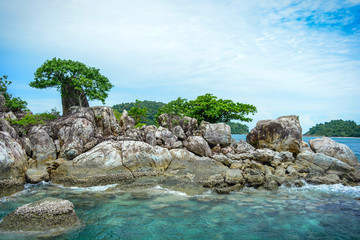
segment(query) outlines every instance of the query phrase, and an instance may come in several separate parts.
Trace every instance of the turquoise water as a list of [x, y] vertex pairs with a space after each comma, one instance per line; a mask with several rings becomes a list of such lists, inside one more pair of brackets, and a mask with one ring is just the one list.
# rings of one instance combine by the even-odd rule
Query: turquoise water
[[[152, 188], [135, 191], [118, 191], [114, 185], [88, 188], [65, 188], [55, 185], [41, 183], [36, 185], [26, 185], [27, 189], [11, 197], [2, 198], [0, 202], [0, 214], [1, 218], [19, 206], [48, 196], [67, 199], [73, 202], [78, 216], [84, 222], [84, 227], [57, 237], [54, 239], [360, 239], [360, 201], [354, 198], [360, 197], [360, 187], [345, 187], [340, 185], [324, 186], [315, 186], [307, 185], [302, 188], [281, 188], [276, 192], [270, 192], [246, 188], [241, 191], [227, 195], [219, 195], [211, 193], [203, 195], [191, 196], [158, 186]], [[0, 239], [29, 239], [29, 237], [12, 235], [0, 236]]]
[[[18, 207], [31, 202], [47, 197], [55, 197], [69, 200], [73, 202], [77, 213], [84, 227], [51, 239], [360, 239], [360, 199], [360, 187], [347, 187], [339, 185], [321, 186], [306, 185], [301, 188], [289, 188], [281, 187], [277, 192], [271, 192], [246, 188], [240, 191], [227, 195], [219, 195], [210, 192], [206, 194], [192, 196], [160, 186], [130, 191], [119, 190], [116, 185], [98, 186], [87, 188], [67, 188], [49, 183], [40, 183], [35, 185], [27, 184], [25, 190], [9, 197], [0, 198], [0, 219]], [[344, 139], [334, 138], [334, 140], [346, 144], [359, 154], [360, 139]], [[23, 235], [0, 235], [0, 239], [33, 239], [34, 237]], [[244, 135], [233, 135], [237, 140], [244, 139]], [[305, 142], [310, 139], [304, 138]]]
[[[342, 138], [337, 137], [333, 138], [330, 138], [339, 143], [341, 143], [346, 145], [350, 148], [351, 148], [359, 160], [360, 160], [360, 138]], [[246, 135], [239, 135], [235, 134], [231, 136], [237, 141], [242, 140], [246, 140]], [[308, 142], [309, 140], [317, 138], [318, 137], [303, 137], [304, 142]]]

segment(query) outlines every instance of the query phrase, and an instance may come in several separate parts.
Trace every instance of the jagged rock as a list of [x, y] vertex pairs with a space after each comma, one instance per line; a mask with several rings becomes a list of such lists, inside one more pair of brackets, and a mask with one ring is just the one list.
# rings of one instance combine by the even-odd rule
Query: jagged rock
[[219, 162], [220, 162], [226, 166], [230, 167], [232, 164], [232, 160], [225, 156], [226, 155], [220, 154], [215, 154], [211, 157], [214, 159]]
[[192, 136], [194, 132], [198, 129], [198, 123], [196, 119], [185, 116], [185, 117], [176, 116], [176, 115], [161, 114], [158, 118], [158, 122], [160, 126], [170, 129], [172, 129], [177, 126], [179, 126], [183, 129], [184, 133], [188, 136]]
[[203, 156], [208, 157], [212, 156], [212, 152], [208, 144], [203, 137], [199, 136], [189, 136], [185, 142], [184, 140], [184, 146], [190, 151], [200, 156]]
[[30, 166], [28, 170], [27, 168], [26, 175], [26, 181], [29, 183], [35, 184], [40, 182], [42, 181], [46, 181], [47, 183], [50, 179], [49, 174], [47, 170], [47, 166], [43, 165], [39, 165], [37, 166]]
[[54, 134], [54, 140], [59, 140], [60, 146], [60, 150], [59, 157], [66, 158], [71, 160], [91, 147], [109, 137], [116, 137], [120, 132], [120, 128], [114, 115], [113, 110], [109, 107], [91, 107], [87, 108], [76, 108], [72, 109], [72, 114], [59, 118], [50, 124]]
[[9, 133], [11, 137], [15, 139], [18, 138], [18, 134], [16, 130], [12, 127], [8, 121], [4, 119], [0, 119], [0, 131], [7, 132]]
[[357, 158], [352, 150], [344, 144], [338, 143], [331, 139], [326, 137], [322, 138], [318, 138], [310, 140], [309, 143], [312, 150], [316, 153], [322, 153], [328, 156], [336, 158], [350, 165], [358, 165], [359, 163], [358, 159]]
[[12, 194], [13, 193], [22, 189], [25, 182], [25, 172], [28, 166], [26, 153], [22, 148], [20, 144], [6, 132], [0, 131], [0, 197]]
[[130, 129], [126, 130], [125, 135], [123, 136], [125, 136], [127, 140], [141, 141], [143, 140], [142, 131], [138, 129], [132, 128], [134, 129]]
[[328, 185], [333, 184], [337, 184], [342, 182], [337, 174], [333, 174], [315, 175], [309, 174], [308, 176], [307, 174], [306, 180], [308, 183], [315, 184], [326, 184]]
[[275, 151], [288, 151], [294, 153], [299, 153], [301, 148], [302, 140], [302, 131], [298, 117], [294, 115], [286, 116], [280, 117], [274, 120], [262, 120], [257, 123], [255, 128], [251, 130], [246, 139], [248, 143], [249, 143], [256, 148], [267, 148], [271, 149]]
[[135, 120], [131, 117], [129, 116], [127, 111], [125, 110], [124, 109], [120, 118], [119, 124], [121, 128], [122, 128], [124, 132], [125, 131], [134, 127], [135, 123]]
[[209, 143], [210, 146], [215, 146], [218, 144], [223, 147], [229, 146], [232, 142], [231, 134], [231, 130], [230, 126], [223, 123], [221, 123], [211, 124], [205, 121], [202, 121], [199, 128], [203, 132], [203, 136], [205, 140]]
[[172, 160], [168, 168], [165, 172], [165, 174], [167, 177], [175, 179], [176, 181], [185, 182], [198, 183], [205, 187], [210, 187], [212, 188], [224, 184], [226, 178], [228, 182], [235, 183], [239, 183], [243, 181], [242, 175], [240, 174], [239, 170], [230, 169], [225, 166], [221, 163], [213, 159], [205, 157], [200, 157], [184, 149], [171, 149], [170, 152], [172, 156]]
[[147, 176], [152, 176], [162, 174], [167, 167], [171, 160], [171, 155], [167, 149], [156, 146], [155, 147], [143, 142], [135, 141], [117, 141], [109, 140], [101, 143], [89, 151], [78, 156], [70, 162], [66, 162], [51, 172], [51, 178], [54, 183], [60, 183], [66, 185], [79, 185], [84, 186], [99, 185], [132, 181], [134, 177]]
[[0, 112], [5, 112], [9, 109], [4, 105], [6, 104], [6, 100], [3, 94], [0, 94]]
[[243, 140], [240, 140], [237, 144], [236, 142], [236, 147], [234, 149], [236, 153], [245, 153], [252, 152], [256, 150], [253, 146]]
[[355, 171], [355, 169], [347, 164], [335, 158], [331, 157], [325, 155], [320, 153], [303, 152], [299, 154], [298, 155], [295, 162], [297, 165], [302, 164], [302, 165], [314, 170], [315, 171], [319, 170], [319, 168], [325, 171], [333, 170], [334, 171], [347, 173], [350, 172]]
[[186, 139], [186, 135], [184, 131], [181, 127], [182, 126], [176, 126], [172, 128], [172, 132], [177, 138], [181, 140], [185, 140]]
[[45, 126], [39, 125], [40, 126], [35, 126], [31, 128], [28, 135], [32, 146], [32, 158], [36, 160], [39, 164], [45, 164], [46, 161], [51, 160], [55, 160], [57, 157], [57, 150], [54, 142], [52, 138], [49, 134], [51, 131], [49, 126]]
[[254, 155], [254, 160], [264, 164], [271, 164], [274, 159], [276, 152], [273, 151], [269, 149], [257, 149]]
[[144, 130], [144, 134], [145, 142], [153, 146], [155, 146], [157, 144], [156, 137], [155, 133], [157, 129], [156, 126], [146, 126]]
[[0, 231], [7, 232], [47, 232], [57, 230], [61, 232], [65, 230], [80, 226], [81, 224], [74, 210], [74, 205], [70, 201], [54, 198], [44, 198], [44, 199], [31, 203], [19, 207], [3, 218], [3, 219], [0, 223]]
[[159, 127], [155, 133], [155, 137], [160, 140], [161, 140], [164, 146], [169, 148], [174, 145], [174, 144], [177, 140], [177, 137], [168, 129], [163, 127]]

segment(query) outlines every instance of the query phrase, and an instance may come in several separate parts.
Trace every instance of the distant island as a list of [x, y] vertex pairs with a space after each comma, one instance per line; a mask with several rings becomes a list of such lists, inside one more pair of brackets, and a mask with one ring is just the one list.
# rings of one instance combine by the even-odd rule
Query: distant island
[[[143, 123], [147, 125], [157, 125], [156, 119], [156, 115], [158, 111], [159, 108], [163, 107], [166, 103], [153, 101], [145, 100], [143, 101], [138, 101], [138, 106], [137, 103], [135, 102], [130, 102], [118, 104], [114, 105], [112, 108], [116, 110], [120, 113], [124, 110], [128, 111], [132, 108], [137, 106], [141, 108], [143, 108], [147, 109], [145, 118], [143, 119]], [[249, 127], [244, 124], [243, 124], [236, 122], [228, 122], [225, 124], [228, 124], [231, 128], [231, 133], [234, 134], [248, 134], [249, 132]]]
[[360, 137], [360, 125], [357, 125], [356, 122], [349, 120], [345, 121], [340, 119], [341, 120], [332, 120], [328, 122], [317, 124], [313, 127], [306, 133], [305, 132], [305, 136], [316, 136], [337, 137]]

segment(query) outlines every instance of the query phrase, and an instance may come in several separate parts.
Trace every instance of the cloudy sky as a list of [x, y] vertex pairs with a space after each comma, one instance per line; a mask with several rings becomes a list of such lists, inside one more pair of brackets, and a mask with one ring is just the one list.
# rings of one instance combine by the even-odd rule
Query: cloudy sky
[[[33, 89], [28, 85], [38, 67], [48, 59], [55, 57], [75, 60], [100, 69], [102, 74], [108, 77], [114, 85], [106, 102], [110, 107], [118, 103], [135, 101], [135, 99], [167, 102], [180, 97], [194, 100], [199, 94], [212, 93], [220, 98], [256, 105], [258, 109], [253, 122], [246, 124], [252, 128], [260, 119], [269, 119], [291, 114], [299, 115], [304, 133], [314, 124], [336, 119], [353, 120], [360, 124], [360, 0], [310, 0], [306, 1], [278, 0], [254, 0], [250, 1], [212, 0], [134, 0], [130, 1], [94, 0], [0, 0], [0, 75], [6, 74], [13, 83], [10, 87], [10, 92], [28, 102], [28, 108], [34, 112], [41, 112], [55, 107], [61, 109], [60, 95], [55, 89], [43, 90]], [[94, 106], [101, 102], [90, 102]]]

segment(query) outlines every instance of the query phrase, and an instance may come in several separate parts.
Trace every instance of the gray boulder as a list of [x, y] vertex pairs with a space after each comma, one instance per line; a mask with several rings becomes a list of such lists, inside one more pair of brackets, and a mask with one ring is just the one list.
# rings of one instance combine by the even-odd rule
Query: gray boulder
[[167, 149], [156, 146], [155, 147], [143, 142], [135, 141], [117, 141], [109, 140], [101, 143], [89, 151], [80, 155], [71, 161], [65, 162], [51, 172], [51, 178], [53, 183], [60, 183], [69, 186], [75, 185], [82, 186], [105, 185], [115, 183], [124, 183], [132, 181], [137, 177], [146, 176], [155, 176], [163, 173], [168, 166], [171, 160], [171, 155]]
[[32, 148], [32, 158], [37, 161], [38, 164], [45, 164], [46, 161], [51, 160], [55, 160], [57, 157], [57, 150], [54, 142], [51, 136], [50, 137], [51, 131], [51, 130], [49, 126], [45, 126], [39, 125], [40, 126], [35, 126], [31, 128], [28, 134], [29, 138]]
[[19, 207], [3, 218], [3, 219], [0, 223], [0, 231], [7, 232], [40, 232], [59, 231], [61, 232], [81, 225], [81, 224], [75, 212], [73, 204], [67, 200], [52, 198], [44, 198], [44, 199], [31, 203]]
[[161, 141], [162, 143], [165, 147], [170, 148], [172, 147], [177, 140], [177, 138], [169, 129], [162, 127], [160, 127], [156, 130], [155, 135], [156, 139], [162, 140]]
[[298, 117], [299, 116], [292, 115], [290, 116], [286, 116], [280, 117], [274, 120], [262, 120], [257, 123], [255, 128], [251, 130], [246, 139], [248, 143], [249, 143], [256, 148], [267, 148], [271, 149], [275, 151], [288, 151], [296, 154], [300, 152], [302, 144], [302, 131]]
[[0, 131], [0, 197], [4, 196], [9, 195], [22, 189], [25, 182], [25, 173], [28, 167], [27, 158], [26, 153], [18, 142], [9, 135], [9, 133]]
[[185, 148], [194, 153], [200, 156], [208, 157], [212, 156], [212, 152], [207, 142], [203, 137], [199, 136], [191, 136], [187, 138], [187, 139], [184, 143]]
[[231, 134], [231, 130], [230, 126], [223, 123], [210, 124], [210, 123], [203, 121], [202, 121], [199, 128], [203, 132], [203, 136], [206, 141], [211, 145], [209, 146], [215, 146], [218, 144], [223, 147], [229, 146], [232, 142]]
[[323, 138], [318, 138], [310, 140], [309, 143], [312, 150], [316, 153], [322, 153], [328, 156], [336, 158], [350, 165], [357, 165], [360, 163], [359, 162], [353, 151], [347, 146], [343, 144], [335, 142], [335, 141], [329, 138], [325, 137]]

